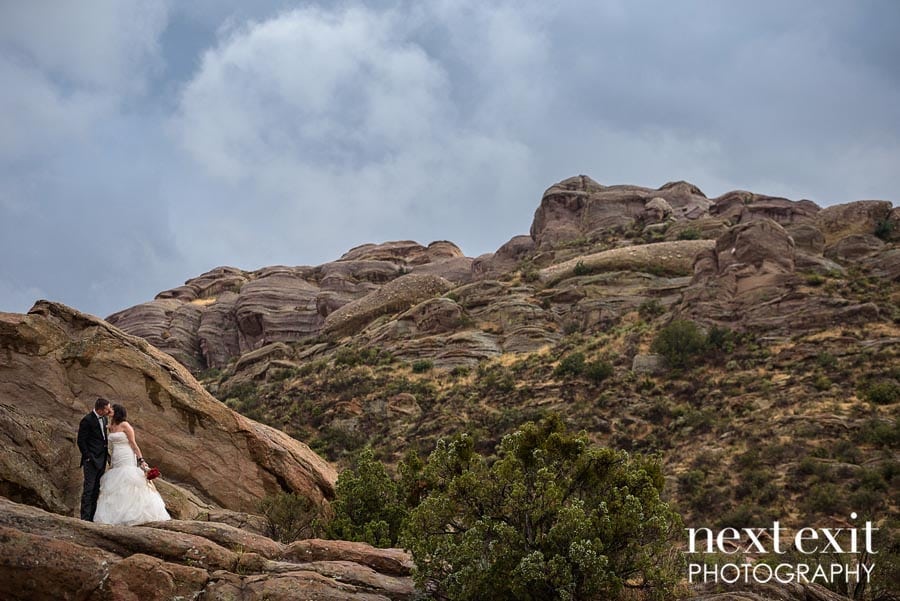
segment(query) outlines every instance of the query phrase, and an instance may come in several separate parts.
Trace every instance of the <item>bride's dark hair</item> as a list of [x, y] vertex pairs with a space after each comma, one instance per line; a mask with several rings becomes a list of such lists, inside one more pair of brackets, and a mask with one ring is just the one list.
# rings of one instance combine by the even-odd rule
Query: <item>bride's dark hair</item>
[[127, 411], [123, 405], [114, 403], [112, 406], [113, 411], [112, 422], [116, 424], [119, 424], [123, 422], [127, 419]]

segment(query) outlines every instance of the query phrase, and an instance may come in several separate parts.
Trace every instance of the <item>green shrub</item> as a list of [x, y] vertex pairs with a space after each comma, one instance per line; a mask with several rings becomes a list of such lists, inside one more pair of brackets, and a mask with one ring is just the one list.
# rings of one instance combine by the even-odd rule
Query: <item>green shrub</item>
[[885, 241], [889, 241], [894, 229], [894, 223], [886, 218], [877, 222], [874, 234], [877, 237]]
[[824, 391], [828, 390], [832, 387], [833, 383], [827, 376], [823, 375], [818, 375], [813, 382], [813, 387], [820, 391]]
[[820, 286], [825, 283], [826, 279], [825, 277], [819, 274], [807, 274], [805, 277], [805, 281], [807, 285], [815, 287]]
[[483, 364], [478, 367], [478, 379], [477, 384], [480, 389], [486, 391], [491, 391], [510, 392], [514, 390], [516, 381], [514, 375], [505, 366], [498, 364], [489, 365]]
[[591, 269], [587, 266], [585, 264], [583, 260], [579, 260], [576, 264], [572, 273], [576, 276], [583, 276], [591, 274]]
[[642, 319], [646, 320], [650, 320], [664, 313], [665, 309], [658, 299], [646, 299], [638, 306], [638, 312]]
[[679, 536], [680, 519], [660, 497], [664, 481], [659, 460], [592, 445], [586, 434], [569, 435], [558, 417], [552, 416], [536, 424], [531, 422], [502, 439], [492, 465], [476, 451], [470, 436], [440, 441], [422, 470], [429, 489], [419, 506], [411, 511], [401, 541], [411, 553], [417, 568], [413, 575], [419, 586], [432, 585], [436, 597], [463, 600], [622, 599], [626, 586], [637, 580], [660, 598], [670, 598], [681, 571], [670, 551], [670, 541]]
[[827, 352], [822, 352], [816, 355], [816, 362], [819, 367], [826, 370], [830, 370], [835, 368], [837, 364], [837, 360], [835, 356]]
[[590, 380], [598, 384], [613, 375], [614, 370], [612, 365], [607, 362], [601, 360], [597, 360], [586, 364], [584, 370], [584, 375]]
[[524, 282], [536, 282], [539, 278], [539, 271], [535, 265], [530, 261], [524, 261], [519, 270], [521, 277]]
[[900, 401], [900, 384], [891, 380], [882, 380], [870, 384], [866, 387], [863, 394], [868, 401], [874, 404], [881, 405], [886, 405], [895, 403]]
[[709, 350], [716, 352], [725, 353], [729, 354], [733, 352], [736, 342], [736, 335], [734, 331], [728, 328], [717, 326], [713, 326], [709, 331], [706, 337], [706, 344]]
[[688, 320], [674, 320], [661, 329], [653, 341], [651, 347], [654, 352], [663, 355], [672, 367], [686, 367], [694, 359], [704, 354], [708, 348], [707, 338], [697, 324]]
[[420, 359], [415, 361], [411, 364], [411, 368], [414, 373], [424, 373], [433, 369], [434, 365], [433, 361], [429, 359]]
[[338, 478], [335, 489], [335, 498], [331, 505], [335, 515], [326, 527], [325, 534], [331, 539], [365, 542], [378, 547], [389, 547], [396, 546], [402, 521], [406, 514], [405, 505], [399, 500], [397, 484], [393, 481], [382, 464], [376, 460], [371, 449], [367, 448], [359, 454], [353, 467], [342, 472]]
[[313, 501], [306, 497], [295, 493], [281, 492], [268, 496], [258, 503], [257, 508], [266, 521], [266, 534], [269, 538], [286, 543], [302, 538], [308, 538], [317, 535], [318, 510]]
[[678, 240], [696, 240], [701, 238], [702, 233], [699, 229], [691, 227], [693, 228], [688, 228], [680, 232], [677, 237]]
[[842, 512], [844, 508], [844, 501], [840, 489], [835, 485], [831, 483], [819, 483], [811, 485], [802, 502], [803, 508], [806, 512], [813, 514], [832, 515], [836, 515]]
[[554, 370], [554, 376], [561, 377], [570, 376], [578, 376], [585, 372], [586, 366], [585, 355], [581, 352], [573, 352], [562, 359]]
[[354, 347], [342, 347], [336, 351], [333, 357], [335, 366], [346, 365], [352, 367], [359, 365], [368, 365], [372, 366], [388, 364], [394, 360], [393, 356], [388, 352], [376, 347], [366, 347], [362, 348]]
[[894, 419], [890, 421], [885, 421], [877, 419], [869, 419], [857, 432], [857, 438], [862, 442], [873, 444], [880, 447], [889, 448], [894, 448], [900, 445], [900, 419]]

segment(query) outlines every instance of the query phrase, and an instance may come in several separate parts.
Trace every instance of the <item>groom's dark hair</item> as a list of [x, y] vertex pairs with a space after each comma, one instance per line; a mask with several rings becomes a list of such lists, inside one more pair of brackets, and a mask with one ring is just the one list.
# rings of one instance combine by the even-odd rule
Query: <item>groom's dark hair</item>
[[108, 400], [101, 397], [100, 397], [96, 399], [95, 404], [94, 406], [95, 410], [99, 410], [109, 405], [110, 403]]

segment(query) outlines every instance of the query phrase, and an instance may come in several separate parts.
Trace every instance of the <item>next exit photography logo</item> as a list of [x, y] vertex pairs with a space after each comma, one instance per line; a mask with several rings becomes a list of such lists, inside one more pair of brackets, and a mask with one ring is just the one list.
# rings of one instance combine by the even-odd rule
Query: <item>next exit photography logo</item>
[[[730, 584], [739, 583], [766, 583], [774, 581], [781, 584], [815, 582], [821, 584], [832, 584], [838, 582], [868, 582], [875, 566], [871, 560], [877, 552], [873, 547], [873, 533], [878, 530], [869, 520], [859, 527], [816, 528], [804, 527], [792, 533], [783, 527], [779, 521], [774, 521], [771, 528], [723, 528], [716, 532], [709, 528], [688, 528], [688, 578], [691, 583], [709, 582]], [[765, 560], [750, 561], [736, 558], [744, 554], [758, 555]], [[709, 561], [724, 556], [735, 556], [735, 561]], [[856, 520], [859, 516], [855, 512], [850, 514], [850, 520]]]

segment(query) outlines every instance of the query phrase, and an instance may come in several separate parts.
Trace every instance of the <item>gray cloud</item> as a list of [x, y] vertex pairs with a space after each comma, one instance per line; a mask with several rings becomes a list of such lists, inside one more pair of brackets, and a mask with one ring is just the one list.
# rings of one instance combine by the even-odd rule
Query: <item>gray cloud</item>
[[894, 66], [900, 10], [893, 2], [728, 3], [526, 2], [443, 0], [428, 3], [388, 0], [363, 3], [221, 2], [180, 3], [96, 0], [68, 15], [41, 2], [4, 6], [0, 29], [0, 105], [0, 199], [0, 310], [25, 311], [37, 296], [48, 296], [102, 315], [138, 302], [221, 263], [250, 269], [269, 264], [311, 264], [327, 261], [363, 241], [454, 239], [470, 256], [493, 250], [514, 234], [526, 232], [543, 188], [566, 176], [586, 172], [602, 182], [655, 185], [686, 178], [714, 196], [736, 187], [829, 203], [872, 197], [892, 198], [900, 182], [900, 75]]

